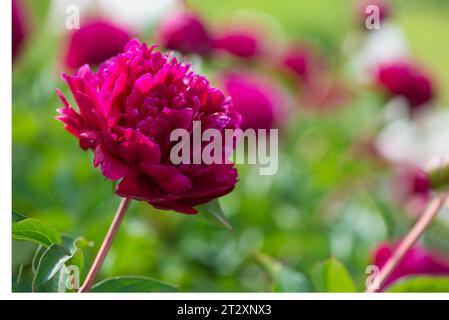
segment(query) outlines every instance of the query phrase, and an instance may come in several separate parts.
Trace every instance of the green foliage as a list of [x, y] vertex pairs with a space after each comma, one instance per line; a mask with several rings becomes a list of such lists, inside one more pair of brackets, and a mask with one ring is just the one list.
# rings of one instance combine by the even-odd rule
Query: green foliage
[[[66, 291], [66, 285], [65, 281], [68, 275], [68, 267], [76, 266], [78, 273], [82, 271], [84, 266], [84, 257], [81, 249], [87, 247], [89, 242], [83, 238], [75, 238], [65, 235], [61, 236], [57, 230], [50, 225], [40, 220], [28, 218], [13, 211], [12, 216], [13, 223], [12, 228], [12, 236], [17, 240], [32, 242], [39, 244], [34, 254], [31, 262], [32, 280], [29, 288], [34, 292], [45, 292]], [[19, 275], [13, 278], [14, 288], [19, 291], [19, 287], [25, 289], [19, 286], [22, 274], [23, 267], [21, 265]]]
[[53, 244], [46, 249], [40, 257], [33, 280], [32, 287], [33, 291], [39, 291], [40, 287], [44, 284], [51, 280], [60, 270], [66, 261], [67, 261], [71, 258], [65, 248], [57, 244]]
[[177, 287], [170, 284], [164, 283], [147, 277], [127, 276], [120, 276], [112, 278], [106, 279], [98, 283], [92, 287], [92, 292], [173, 292], [177, 291]]
[[197, 207], [198, 212], [197, 216], [213, 224], [217, 224], [217, 222], [228, 229], [232, 231], [232, 226], [226, 218], [224, 214], [218, 199], [215, 199], [203, 205]]
[[386, 289], [387, 292], [445, 292], [449, 292], [449, 277], [441, 276], [417, 276], [415, 277], [407, 277], [399, 280]]
[[305, 276], [305, 275], [265, 255], [260, 254], [256, 256], [260, 262], [267, 270], [273, 279], [273, 292], [311, 292], [311, 285], [309, 281]]
[[23, 215], [13, 210], [12, 211], [12, 222], [15, 223], [13, 222], [18, 222], [26, 219], [27, 218]]
[[334, 258], [332, 258], [320, 264], [313, 270], [312, 275], [312, 280], [315, 287], [317, 291], [322, 292], [356, 292], [356, 288], [354, 283], [345, 266]]
[[54, 244], [61, 244], [62, 240], [60, 235], [57, 230], [47, 223], [43, 221], [35, 219], [24, 219], [18, 222], [12, 224], [12, 234], [15, 239], [20, 240], [32, 241], [42, 245], [48, 247]]

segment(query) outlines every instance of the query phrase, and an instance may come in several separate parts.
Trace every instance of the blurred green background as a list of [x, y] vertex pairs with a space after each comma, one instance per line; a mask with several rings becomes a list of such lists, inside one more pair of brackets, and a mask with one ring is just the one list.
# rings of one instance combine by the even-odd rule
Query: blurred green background
[[[412, 221], [391, 204], [383, 186], [390, 180], [389, 169], [354, 152], [354, 145], [361, 137], [375, 131], [380, 102], [376, 95], [359, 90], [348, 106], [328, 114], [315, 115], [303, 112], [299, 108], [282, 133], [278, 175], [260, 176], [256, 167], [239, 165], [239, 182], [234, 192], [221, 199], [222, 206], [233, 227], [233, 231], [210, 224], [197, 217], [156, 210], [147, 204], [134, 201], [116, 238], [98, 279], [119, 275], [140, 275], [152, 277], [179, 285], [181, 291], [272, 291], [274, 280], [265, 263], [268, 257], [308, 276], [317, 263], [334, 256], [345, 264], [361, 290], [364, 284], [366, 266], [374, 247], [384, 241], [399, 239]], [[45, 22], [47, 1], [30, 1], [36, 30], [32, 35], [22, 56], [13, 69], [13, 208], [26, 215], [46, 221], [62, 232], [83, 236], [95, 243], [94, 247], [86, 250], [86, 266], [90, 264], [106, 232], [120, 199], [113, 194], [113, 188], [92, 165], [93, 153], [81, 151], [76, 140], [63, 129], [63, 125], [54, 119], [60, 103], [55, 93], [55, 87], [68, 91], [60, 76], [62, 70], [59, 64], [63, 42], [57, 34], [51, 32]], [[337, 69], [343, 64], [341, 45], [345, 37], [357, 28], [353, 19], [353, 2], [329, 0], [309, 1], [283, 0], [272, 1], [252, 0], [229, 0], [225, 1], [193, 0], [188, 3], [201, 13], [213, 26], [233, 14], [245, 10], [268, 14], [281, 26], [288, 38], [300, 40], [310, 39], [319, 44]], [[448, 40], [449, 20], [449, 3], [443, 0], [415, 1], [394, 1], [394, 19], [404, 31], [413, 56], [432, 71], [437, 81], [439, 105], [449, 105], [449, 46]], [[437, 222], [425, 237], [427, 243], [449, 253], [449, 236], [447, 224]], [[29, 267], [36, 246], [14, 240], [13, 268], [16, 272], [20, 264]], [[152, 30], [147, 30], [148, 38], [140, 37], [144, 41], [151, 38]]]

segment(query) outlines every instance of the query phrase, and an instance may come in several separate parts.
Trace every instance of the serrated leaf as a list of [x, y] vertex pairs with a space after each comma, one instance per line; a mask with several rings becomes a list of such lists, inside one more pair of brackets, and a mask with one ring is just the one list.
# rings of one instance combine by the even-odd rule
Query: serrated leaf
[[223, 212], [220, 204], [217, 198], [207, 203], [196, 207], [196, 209], [200, 212], [196, 215], [200, 218], [202, 218], [207, 221], [216, 224], [217, 222], [221, 225], [225, 226], [227, 229], [232, 230], [232, 226], [231, 225], [225, 216]]
[[354, 283], [352, 279], [344, 265], [340, 262], [334, 258], [332, 258], [316, 266], [312, 273], [312, 281], [317, 291], [322, 292], [356, 292], [356, 288]]
[[23, 220], [27, 219], [27, 217], [21, 214], [14, 210], [12, 210], [12, 222], [15, 223], [16, 223]]
[[148, 277], [130, 276], [120, 276], [106, 279], [92, 286], [91, 291], [94, 292], [173, 292], [177, 291], [177, 287], [173, 285], [162, 282]]
[[35, 272], [32, 285], [33, 291], [38, 291], [40, 287], [53, 278], [58, 272], [67, 260], [71, 258], [67, 251], [64, 247], [58, 244], [54, 244], [47, 248], [40, 258], [39, 261], [36, 272]]
[[401, 279], [397, 281], [385, 290], [387, 292], [449, 292], [449, 277], [445, 276], [416, 276], [414, 277], [408, 277]]
[[47, 223], [43, 221], [35, 219], [28, 218], [12, 224], [12, 233], [13, 237], [17, 240], [22, 240], [35, 242], [44, 246], [48, 247], [54, 244], [62, 244], [62, 240], [60, 235], [57, 230]]

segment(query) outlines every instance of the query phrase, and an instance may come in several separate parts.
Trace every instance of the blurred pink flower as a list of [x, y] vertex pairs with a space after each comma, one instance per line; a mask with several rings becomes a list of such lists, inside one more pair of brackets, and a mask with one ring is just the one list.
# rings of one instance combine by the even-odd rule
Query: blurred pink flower
[[294, 73], [300, 80], [305, 81], [309, 78], [311, 70], [310, 71], [311, 65], [311, 58], [309, 50], [298, 46], [299, 47], [290, 48], [282, 55], [281, 60], [281, 65], [288, 70]]
[[233, 105], [230, 109], [241, 114], [242, 118], [242, 123], [241, 127], [243, 130], [248, 129], [268, 129], [273, 128], [279, 115], [279, 112], [284, 100], [278, 89], [266, 79], [262, 79], [258, 76], [254, 74], [239, 72], [230, 72], [222, 75], [222, 80], [224, 88], [231, 97], [233, 101]]
[[214, 44], [214, 48], [231, 54], [241, 58], [252, 58], [260, 54], [262, 50], [261, 47], [260, 42], [257, 35], [249, 31], [243, 30], [239, 30], [235, 31], [229, 31], [225, 32], [215, 37]]
[[191, 12], [178, 12], [164, 21], [159, 28], [159, 39], [161, 43], [165, 48], [178, 51], [185, 54], [189, 54], [193, 53], [203, 55], [207, 55], [211, 52], [213, 45], [212, 37], [200, 17]]
[[25, 21], [25, 15], [23, 6], [22, 1], [18, 0], [13, 0], [12, 3], [12, 56], [13, 62], [20, 52], [20, 50], [27, 35]]
[[397, 197], [401, 203], [404, 203], [409, 211], [414, 214], [419, 214], [426, 206], [431, 197], [431, 187], [429, 178], [425, 172], [414, 166], [404, 164], [394, 178], [393, 188], [393, 192]]
[[81, 28], [72, 32], [69, 37], [65, 60], [67, 67], [74, 69], [80, 67], [85, 64], [93, 65], [97, 65], [119, 53], [122, 51], [125, 45], [130, 39], [128, 32], [109, 22], [101, 20], [92, 20], [81, 26]]
[[310, 43], [295, 43], [286, 48], [281, 55], [280, 60], [281, 69], [282, 68], [290, 72], [303, 84], [306, 82], [315, 81], [325, 74], [328, 71], [326, 59], [321, 55], [319, 50]]
[[408, 102], [412, 111], [413, 111], [422, 106], [433, 98], [433, 90], [431, 81], [429, 77], [415, 67], [405, 62], [399, 62], [382, 65], [379, 68], [376, 75], [378, 84], [389, 92], [390, 95], [395, 96], [403, 96]]
[[124, 52], [101, 64], [97, 73], [93, 73], [87, 64], [79, 69], [74, 76], [64, 75], [80, 111], [75, 111], [59, 91], [64, 107], [57, 111], [61, 114], [56, 118], [66, 124], [64, 128], [79, 139], [81, 148], [94, 150], [94, 167], [100, 166], [103, 175], [110, 180], [120, 180], [115, 193], [121, 196], [146, 201], [156, 208], [173, 210], [191, 214], [198, 212], [193, 207], [232, 192], [237, 180], [237, 171], [232, 164], [186, 164], [174, 165], [170, 160], [170, 152], [174, 142], [170, 142], [170, 134], [175, 129], [181, 128], [192, 132], [193, 121], [201, 121], [202, 131], [212, 128], [222, 131], [239, 127], [240, 114], [230, 111], [232, 105], [231, 100], [226, 98], [219, 89], [211, 87], [206, 78], [193, 72], [188, 64], [180, 63], [175, 58], [165, 55], [136, 40], [131, 40], [125, 47]]
[[[381, 289], [384, 289], [397, 280], [406, 276], [427, 275], [449, 275], [449, 258], [423, 248], [418, 246], [415, 246], [409, 250], [397, 267], [389, 277]], [[382, 244], [375, 249], [373, 256], [374, 264], [380, 268], [382, 268], [393, 253], [394, 247], [389, 244]]]

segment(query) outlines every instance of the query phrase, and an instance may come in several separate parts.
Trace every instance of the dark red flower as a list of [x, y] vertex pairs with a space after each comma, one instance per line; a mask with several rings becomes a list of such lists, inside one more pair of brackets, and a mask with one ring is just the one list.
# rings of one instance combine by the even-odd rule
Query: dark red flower
[[214, 44], [215, 49], [221, 50], [241, 58], [252, 58], [260, 54], [262, 50], [257, 36], [249, 31], [229, 31], [215, 37]]
[[85, 64], [93, 65], [97, 65], [121, 52], [126, 44], [130, 39], [128, 32], [117, 26], [109, 22], [101, 20], [92, 20], [84, 25], [79, 29], [73, 31], [69, 38], [65, 61], [65, 62], [68, 67], [73, 69], [78, 68]]
[[17, 0], [13, 0], [12, 3], [12, 56], [13, 62], [19, 53], [27, 34], [25, 24], [25, 19], [21, 1]]
[[161, 43], [165, 48], [178, 51], [185, 54], [189, 54], [193, 53], [203, 55], [209, 54], [212, 49], [213, 44], [212, 42], [212, 38], [207, 30], [200, 17], [190, 12], [181, 12], [172, 16], [163, 22], [159, 30], [159, 38]]
[[413, 66], [407, 63], [400, 62], [398, 63], [393, 63], [381, 66], [377, 72], [377, 83], [384, 88], [393, 96], [403, 96], [408, 102], [412, 111], [420, 107], [431, 100], [433, 96], [433, 91], [432, 84], [429, 77]]
[[[401, 278], [406, 276], [427, 275], [449, 275], [449, 259], [440, 255], [440, 254], [433, 252], [418, 246], [415, 246], [408, 251], [404, 258], [393, 272], [387, 279], [384, 285], [381, 289], [388, 287], [392, 283]], [[380, 269], [384, 266], [388, 259], [392, 256], [394, 247], [389, 244], [383, 244], [378, 246], [374, 252], [374, 262]]]
[[59, 92], [65, 106], [57, 111], [61, 114], [57, 118], [64, 123], [67, 130], [78, 138], [81, 148], [95, 150], [94, 165], [100, 166], [104, 177], [113, 180], [120, 180], [115, 193], [121, 196], [146, 201], [157, 208], [174, 210], [185, 213], [197, 213], [194, 207], [231, 192], [237, 180], [237, 172], [232, 164], [186, 164], [174, 165], [170, 159], [170, 151], [175, 142], [170, 142], [170, 134], [174, 129], [183, 128], [192, 133], [193, 121], [201, 121], [202, 131], [211, 128], [219, 129], [221, 133], [227, 128], [234, 129], [240, 126], [240, 115], [229, 110], [232, 104], [219, 90], [210, 86], [206, 78], [193, 72], [188, 64], [180, 63], [175, 59], [146, 46], [133, 39], [126, 45], [124, 52], [101, 64], [97, 73], [93, 73], [86, 64], [73, 76], [64, 75], [80, 111], [76, 112]]

